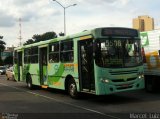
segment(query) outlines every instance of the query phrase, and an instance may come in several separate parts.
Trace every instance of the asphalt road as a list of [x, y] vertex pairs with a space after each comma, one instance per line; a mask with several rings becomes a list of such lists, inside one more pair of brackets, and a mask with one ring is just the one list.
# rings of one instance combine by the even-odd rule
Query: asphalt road
[[137, 119], [141, 118], [148, 119], [160, 119], [160, 92], [154, 93], [147, 93], [143, 90], [139, 90], [127, 92], [120, 93], [112, 95], [102, 96], [97, 96], [93, 95], [85, 94], [78, 100], [72, 99], [63, 91], [52, 89], [46, 90], [44, 89], [28, 90], [25, 83], [21, 82], [7, 81], [5, 75], [0, 75], [0, 113], [1, 111], [0, 119], [8, 119], [12, 117], [20, 119], [22, 118], [29, 119], [33, 118], [34, 119], [50, 119], [48, 118], [54, 119], [63, 118], [68, 119], [72, 118], [77, 119], [105, 119]]

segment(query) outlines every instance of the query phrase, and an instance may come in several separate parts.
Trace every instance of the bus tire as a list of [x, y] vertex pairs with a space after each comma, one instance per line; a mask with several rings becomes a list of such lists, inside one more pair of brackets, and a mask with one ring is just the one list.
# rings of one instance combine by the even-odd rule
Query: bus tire
[[27, 85], [27, 87], [31, 90], [32, 90], [34, 86], [33, 87], [31, 75], [30, 74], [26, 76], [27, 81], [26, 79]]
[[77, 87], [75, 82], [72, 78], [70, 81], [69, 79], [68, 86], [68, 92], [71, 97], [72, 98], [77, 99], [75, 98], [79, 98], [78, 97]]

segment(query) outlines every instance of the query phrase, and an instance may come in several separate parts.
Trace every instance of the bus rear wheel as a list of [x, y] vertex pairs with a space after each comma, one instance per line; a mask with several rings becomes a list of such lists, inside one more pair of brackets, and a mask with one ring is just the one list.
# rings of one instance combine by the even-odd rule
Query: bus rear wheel
[[78, 94], [76, 84], [74, 80], [72, 79], [73, 80], [69, 80], [68, 87], [68, 92], [71, 97], [72, 98], [76, 98], [74, 99], [78, 98]]

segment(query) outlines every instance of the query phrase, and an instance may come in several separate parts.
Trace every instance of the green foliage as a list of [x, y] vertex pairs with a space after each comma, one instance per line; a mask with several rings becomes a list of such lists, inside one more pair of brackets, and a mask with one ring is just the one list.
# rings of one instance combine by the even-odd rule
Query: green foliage
[[61, 32], [60, 34], [59, 32], [59, 36], [65, 36], [65, 34]]
[[6, 49], [5, 48], [6, 43], [4, 41], [0, 40], [0, 52], [2, 52]]
[[33, 38], [35, 42], [39, 42], [42, 41], [42, 35], [34, 34], [36, 35], [33, 35], [32, 39]]
[[47, 40], [52, 39], [57, 37], [56, 33], [54, 32], [46, 32], [46, 33], [39, 35], [37, 34], [33, 35], [32, 39], [28, 39], [24, 44], [25, 45], [34, 43]]
[[34, 43], [35, 42], [31, 39], [29, 39], [23, 44], [25, 45]]
[[[4, 41], [0, 40], [0, 64], [4, 63], [2, 61], [1, 55], [2, 53], [5, 49], [5, 47], [6, 43]], [[3, 38], [3, 37], [2, 36], [2, 38]]]

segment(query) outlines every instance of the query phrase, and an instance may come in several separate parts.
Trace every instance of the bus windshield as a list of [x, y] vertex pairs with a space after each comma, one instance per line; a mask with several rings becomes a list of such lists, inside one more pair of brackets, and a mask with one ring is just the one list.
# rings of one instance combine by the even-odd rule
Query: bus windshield
[[140, 43], [140, 39], [129, 39], [125, 38], [117, 39], [109, 38], [111, 39], [97, 39], [96, 41], [96, 45], [95, 56], [96, 64], [101, 67], [105, 67], [109, 68], [113, 67], [114, 68], [126, 67], [130, 67], [142, 65], [142, 59]]

